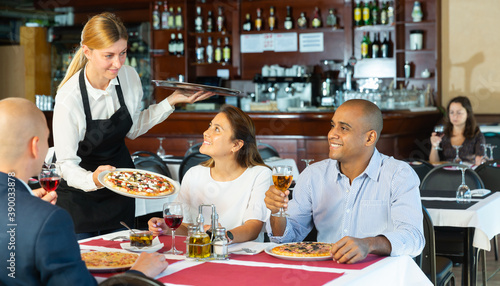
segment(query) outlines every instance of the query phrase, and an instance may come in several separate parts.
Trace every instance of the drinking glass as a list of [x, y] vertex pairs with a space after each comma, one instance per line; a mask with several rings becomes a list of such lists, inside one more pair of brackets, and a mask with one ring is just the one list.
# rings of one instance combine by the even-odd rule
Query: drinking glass
[[453, 161], [453, 163], [462, 164], [462, 160], [459, 156], [459, 149], [463, 146], [459, 145], [453, 145], [454, 149], [455, 147], [456, 152], [456, 156]]
[[183, 220], [183, 211], [182, 204], [177, 202], [168, 202], [163, 205], [163, 213], [165, 222], [167, 226], [171, 229], [172, 233], [172, 248], [168, 251], [165, 252], [165, 254], [182, 254], [183, 252], [176, 249], [175, 246], [175, 231], [181, 224]]
[[488, 161], [489, 159], [488, 154], [487, 156], [488, 152], [488, 148], [490, 144], [481, 144], [479, 145], [483, 146], [484, 150], [484, 154], [481, 159], [481, 164], [482, 164]]
[[497, 145], [493, 145], [489, 144], [489, 146], [488, 146], [490, 151], [490, 155], [489, 159], [492, 160], [494, 160], [493, 151], [493, 149], [497, 147]]
[[[283, 166], [273, 166], [272, 174], [274, 187], [275, 186], [279, 191], [285, 192], [289, 187], [290, 186], [293, 179], [292, 167], [290, 166], [285, 166], [281, 165]], [[283, 208], [280, 208], [279, 212], [271, 215], [279, 217], [284, 217], [289, 216], [284, 210]]]
[[[436, 134], [436, 136], [442, 137], [444, 134], [444, 125], [437, 125], [434, 127], [434, 131]], [[442, 150], [442, 148], [440, 148], [439, 144], [433, 148], [436, 150]]]
[[61, 177], [57, 169], [55, 164], [52, 163], [50, 164], [45, 163], [43, 166], [41, 171], [39, 175], [39, 182], [43, 189], [44, 189], [48, 192], [55, 191], [60, 183]]
[[301, 159], [301, 161], [305, 162], [306, 166], [306, 169], [309, 165], [311, 164], [309, 163], [314, 161], [314, 159]]
[[163, 147], [162, 148], [162, 143], [165, 138], [166, 137], [160, 137], [156, 138], [159, 140], [159, 148], [157, 150], [157, 155], [162, 158], [164, 155], [165, 157], [165, 151]]
[[465, 167], [459, 167], [462, 173], [462, 182], [460, 186], [458, 188], [456, 193], [456, 197], [457, 203], [463, 203], [461, 204], [470, 203], [471, 201], [471, 193], [470, 188], [466, 185], [465, 180], [465, 172], [467, 168]]

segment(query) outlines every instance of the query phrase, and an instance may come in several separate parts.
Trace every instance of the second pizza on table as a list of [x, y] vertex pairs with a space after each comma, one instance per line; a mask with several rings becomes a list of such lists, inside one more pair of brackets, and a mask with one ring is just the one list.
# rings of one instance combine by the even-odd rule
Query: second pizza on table
[[331, 249], [332, 245], [331, 243], [315, 242], [299, 242], [297, 243], [290, 243], [278, 246], [272, 248], [271, 252], [277, 255], [296, 257], [327, 257], [331, 256]]

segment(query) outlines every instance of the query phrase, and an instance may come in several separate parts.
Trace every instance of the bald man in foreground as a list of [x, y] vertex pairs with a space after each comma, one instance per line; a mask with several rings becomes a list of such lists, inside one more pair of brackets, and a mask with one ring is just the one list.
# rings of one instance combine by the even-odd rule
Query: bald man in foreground
[[369, 253], [394, 256], [405, 255], [416, 256], [420, 254], [425, 244], [423, 232], [423, 220], [419, 190], [419, 179], [411, 167], [406, 163], [379, 153], [375, 146], [379, 138], [383, 125], [382, 113], [375, 104], [364, 100], [348, 100], [335, 111], [331, 123], [331, 128], [328, 134], [329, 150], [329, 158], [311, 165], [301, 173], [294, 188], [293, 197], [289, 204], [287, 199], [289, 191], [282, 193], [273, 186], [266, 192], [265, 204], [274, 215], [282, 207], [288, 207], [289, 218], [271, 216], [268, 231], [271, 241], [279, 243], [302, 241], [315, 225], [318, 232], [317, 241], [333, 243], [332, 250], [333, 260], [339, 263], [355, 263], [364, 259]]
[[[48, 138], [49, 132], [44, 114], [31, 102], [20, 98], [9, 98], [0, 101], [0, 223], [4, 231], [0, 232], [0, 285], [97, 285], [96, 281], [88, 271], [81, 258], [72, 220], [69, 214], [64, 210], [47, 202], [53, 200], [50, 198], [40, 199], [32, 193], [26, 183], [30, 177], [37, 175], [40, 171], [48, 149]], [[142, 253], [130, 271], [138, 275], [156, 276], [169, 265], [162, 254], [155, 254]]]

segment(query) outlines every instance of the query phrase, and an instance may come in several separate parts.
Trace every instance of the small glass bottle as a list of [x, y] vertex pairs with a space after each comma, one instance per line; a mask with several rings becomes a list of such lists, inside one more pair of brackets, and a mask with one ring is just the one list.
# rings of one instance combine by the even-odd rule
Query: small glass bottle
[[222, 59], [222, 52], [221, 41], [219, 37], [217, 40], [217, 45], [215, 49], [214, 56], [215, 62], [217, 63], [221, 63]]
[[179, 7], [177, 7], [177, 14], [175, 16], [175, 26], [178, 30], [183, 29], [183, 20], [182, 9], [179, 5]]
[[196, 232], [198, 228], [198, 226], [194, 224], [190, 224], [192, 225], [188, 225], [188, 234], [185, 242], [186, 244], [186, 257], [191, 257], [191, 253], [194, 253], [193, 248], [193, 246], [189, 244], [190, 239]]
[[206, 30], [208, 33], [213, 32], [213, 26], [214, 28], [213, 19], [212, 12], [210, 9], [208, 12], [206, 24]]
[[222, 6], [219, 6], [218, 9], [218, 14], [216, 23], [217, 25], [217, 30], [218, 32], [222, 32], [225, 31], [225, 27], [224, 26], [225, 20], [223, 12], [223, 10]]
[[313, 18], [312, 23], [311, 23], [313, 28], [320, 28], [322, 25], [322, 21], [320, 16], [319, 9], [318, 7], [315, 7], [314, 17]]
[[423, 15], [420, 2], [415, 0], [413, 8], [411, 15], [412, 16], [413, 22], [421, 22], [423, 17]]
[[169, 29], [168, 22], [169, 16], [170, 18], [170, 13], [169, 13], [167, 1], [164, 1], [163, 10], [161, 14], [161, 28], [164, 29]]
[[202, 42], [202, 38], [200, 37], [197, 38], [197, 43], [195, 51], [196, 55], [196, 59], [197, 63], [203, 63], [204, 61], [205, 48], [203, 47]]
[[160, 2], [155, 2], [154, 7], [152, 13], [152, 25], [154, 30], [159, 30], [160, 28], [160, 14], [159, 10]]
[[405, 78], [410, 78], [411, 74], [411, 66], [409, 62], [407, 61], [406, 60], [404, 67], [404, 74]]
[[250, 13], [247, 13], [245, 17], [245, 22], [243, 24], [242, 30], [245, 31], [251, 31], [252, 29], [252, 23]]
[[214, 59], [214, 51], [212, 43], [212, 37], [208, 37], [207, 42], [208, 40], [207, 45], [205, 51], [206, 49], [206, 62], [209, 63], [213, 63]]
[[172, 33], [171, 36], [171, 38], [168, 45], [168, 51], [170, 55], [176, 55], [177, 51], [177, 46], [175, 33]]
[[329, 13], [327, 17], [326, 23], [328, 27], [337, 28], [337, 18], [334, 13], [334, 9], [332, 7], [330, 10], [329, 8]]
[[257, 31], [261, 31], [263, 29], [262, 25], [261, 10], [260, 8], [257, 8], [257, 16], [255, 20], [255, 28]]
[[195, 32], [198, 33], [202, 33], [203, 31], [203, 19], [201, 13], [201, 7], [199, 6], [196, 7], [196, 12], [197, 14], [195, 20]]
[[289, 6], [286, 7], [287, 13], [284, 23], [284, 28], [287, 30], [289, 30], [293, 28], [293, 20], [291, 11], [291, 7]]
[[167, 21], [168, 29], [175, 29], [175, 21], [174, 8], [171, 6], [169, 9], [169, 18], [168, 16]]
[[274, 12], [274, 8], [272, 5], [270, 8], [270, 12], [269, 16], [268, 21], [269, 30], [272, 31], [275, 29], [276, 21], [275, 15]]
[[176, 48], [177, 56], [183, 56], [184, 54], [184, 42], [183, 38], [182, 33], [178, 33], [177, 38], [177, 43]]
[[229, 44], [229, 40], [227, 36], [225, 39], [225, 44], [223, 48], [222, 59], [223, 57], [223, 63], [225, 64], [229, 64], [231, 60], [231, 47]]
[[358, 0], [356, 1], [356, 5], [354, 9], [354, 22], [355, 26], [362, 26], [364, 22], [362, 20], [362, 11], [361, 2], [362, 1]]
[[228, 241], [226, 237], [226, 229], [222, 227], [218, 227], [220, 228], [216, 228], [215, 237], [213, 241], [212, 240], [213, 248], [213, 255], [215, 259], [222, 260], [228, 259]]
[[210, 257], [210, 249], [211, 241], [209, 236], [205, 233], [203, 225], [203, 219], [201, 215], [201, 219], [198, 217], [198, 227], [196, 232], [191, 236], [190, 235], [189, 244], [192, 249], [189, 254], [189, 257], [196, 258], [201, 258], [201, 259]]
[[307, 28], [307, 18], [305, 17], [305, 13], [303, 12], [301, 12], [300, 16], [297, 20], [297, 27], [301, 29], [303, 29]]

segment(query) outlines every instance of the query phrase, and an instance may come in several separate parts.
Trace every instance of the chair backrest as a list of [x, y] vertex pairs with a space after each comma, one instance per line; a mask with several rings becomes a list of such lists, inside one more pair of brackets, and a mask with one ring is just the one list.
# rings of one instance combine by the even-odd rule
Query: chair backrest
[[[494, 150], [493, 159], [500, 159], [500, 152], [498, 148], [499, 148], [500, 148], [500, 134], [495, 132], [486, 132], [482, 134], [485, 136], [485, 142], [488, 144], [495, 145], [499, 147], [495, 149]], [[496, 153], [495, 151], [496, 149]]]
[[137, 151], [132, 154], [133, 161], [136, 168], [137, 169], [145, 170], [154, 172], [160, 174], [164, 175], [171, 178], [171, 174], [165, 162], [157, 155], [151, 152], [147, 151]]
[[262, 143], [258, 142], [257, 145], [259, 152], [263, 160], [265, 160], [272, 157], [280, 157], [278, 151], [272, 146], [266, 143]]
[[434, 227], [431, 219], [429, 214], [424, 206], [422, 206], [423, 218], [423, 228], [425, 240], [425, 245], [419, 258], [419, 263], [420, 267], [424, 273], [428, 275], [433, 285], [437, 285], [436, 282], [436, 261], [435, 240]]
[[471, 190], [484, 188], [483, 182], [477, 173], [469, 167], [465, 165], [459, 164], [450, 163], [438, 166], [432, 169], [424, 178], [421, 183], [420, 189], [423, 190], [448, 191], [456, 191], [458, 187], [461, 183], [462, 178], [462, 174], [459, 168], [460, 167], [468, 168], [465, 172], [465, 181]]
[[188, 148], [188, 149], [185, 153], [184, 157], [186, 157], [191, 154], [194, 153], [199, 153], [199, 150], [201, 146], [204, 143], [197, 143], [195, 144]]
[[492, 160], [484, 163], [477, 167], [475, 171], [479, 176], [482, 180], [485, 188], [494, 191], [500, 191], [500, 160]]
[[407, 159], [403, 160], [406, 161], [414, 170], [417, 174], [420, 180], [421, 183], [425, 177], [434, 167], [432, 164], [427, 161], [419, 159]]
[[190, 168], [210, 159], [210, 156], [196, 152], [188, 155], [189, 156], [184, 157], [180, 165], [179, 170], [179, 181], [182, 182], [183, 177], [185, 174]]
[[123, 274], [118, 274], [110, 277], [99, 284], [99, 286], [163, 286], [164, 284], [154, 279], [145, 276], [127, 273], [121, 273]]

